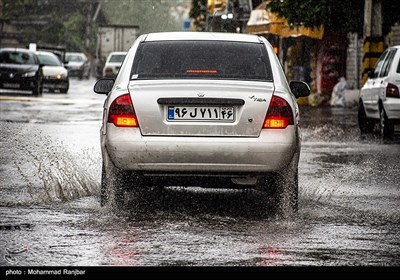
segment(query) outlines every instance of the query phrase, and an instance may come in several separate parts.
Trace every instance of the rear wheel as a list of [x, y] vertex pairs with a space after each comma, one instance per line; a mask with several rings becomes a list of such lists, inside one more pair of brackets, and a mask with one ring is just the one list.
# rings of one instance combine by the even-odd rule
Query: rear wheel
[[116, 167], [110, 162], [111, 168], [106, 168], [103, 162], [102, 171], [101, 183], [100, 198], [100, 205], [104, 206], [109, 203], [113, 204], [117, 209], [123, 208], [125, 201], [125, 195], [128, 191], [136, 197], [141, 198], [145, 192], [148, 188], [144, 181], [139, 175], [134, 172], [121, 170]]
[[116, 168], [112, 168], [111, 170], [107, 170], [103, 163], [102, 170], [101, 184], [100, 197], [100, 205], [103, 206], [112, 201], [118, 208], [122, 206], [124, 202], [124, 189], [121, 185], [122, 180], [121, 175], [121, 171]]
[[367, 117], [362, 101], [362, 100], [359, 101], [358, 114], [358, 122], [360, 130], [362, 134], [372, 133], [374, 129], [375, 121]]
[[380, 133], [381, 137], [385, 138], [389, 138], [393, 136], [394, 132], [394, 124], [388, 119], [385, 111], [383, 107], [384, 106], [380, 106], [380, 118], [379, 125]]
[[286, 216], [290, 216], [298, 212], [298, 171], [297, 169], [294, 171], [286, 172], [282, 175], [278, 175], [275, 180], [276, 187], [276, 191], [274, 195], [274, 201], [278, 212]]
[[274, 210], [280, 214], [286, 216], [290, 216], [298, 212], [298, 170], [297, 168], [294, 170], [288, 170], [282, 173], [277, 174], [272, 178], [264, 178], [261, 186], [261, 190], [271, 197], [274, 206]]

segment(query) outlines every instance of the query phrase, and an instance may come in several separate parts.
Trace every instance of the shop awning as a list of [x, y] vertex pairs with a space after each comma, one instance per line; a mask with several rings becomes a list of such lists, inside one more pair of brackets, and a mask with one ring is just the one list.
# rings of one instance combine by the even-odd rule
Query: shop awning
[[263, 2], [252, 11], [244, 33], [260, 35], [267, 34], [274, 34], [280, 36], [281, 38], [294, 37], [305, 36], [310, 37], [316, 39], [322, 39], [324, 31], [322, 26], [320, 27], [309, 28], [302, 26], [290, 26], [285, 18], [279, 16], [266, 10], [267, 2]]

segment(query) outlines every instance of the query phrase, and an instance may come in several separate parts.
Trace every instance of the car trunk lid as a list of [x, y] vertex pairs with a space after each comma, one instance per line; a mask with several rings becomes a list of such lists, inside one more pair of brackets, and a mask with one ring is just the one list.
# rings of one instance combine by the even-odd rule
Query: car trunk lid
[[269, 103], [274, 91], [273, 82], [242, 81], [232, 80], [183, 80], [132, 80], [129, 85], [129, 91], [138, 120], [141, 133], [145, 136], [216, 136], [239, 137], [256, 137], [260, 134]]

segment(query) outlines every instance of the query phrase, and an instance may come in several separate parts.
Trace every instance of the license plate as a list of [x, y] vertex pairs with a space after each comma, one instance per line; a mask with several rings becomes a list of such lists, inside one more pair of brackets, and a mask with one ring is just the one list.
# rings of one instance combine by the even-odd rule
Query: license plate
[[215, 106], [211, 107], [193, 106], [168, 106], [168, 111], [167, 120], [170, 121], [217, 121], [234, 122], [235, 118], [235, 111], [234, 107], [223, 107]]
[[16, 88], [20, 88], [20, 84], [10, 83], [3, 83], [3, 87], [7, 88], [11, 88], [15, 89]]

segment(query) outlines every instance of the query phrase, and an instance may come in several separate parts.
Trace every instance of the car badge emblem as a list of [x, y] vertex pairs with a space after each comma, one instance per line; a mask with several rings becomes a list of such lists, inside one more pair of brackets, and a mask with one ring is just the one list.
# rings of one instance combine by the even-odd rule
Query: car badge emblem
[[9, 76], [9, 78], [14, 78], [15, 73], [14, 75], [14, 73], [10, 73]]
[[200, 92], [196, 95], [198, 95], [198, 97], [204, 97], [205, 96], [204, 92]]

